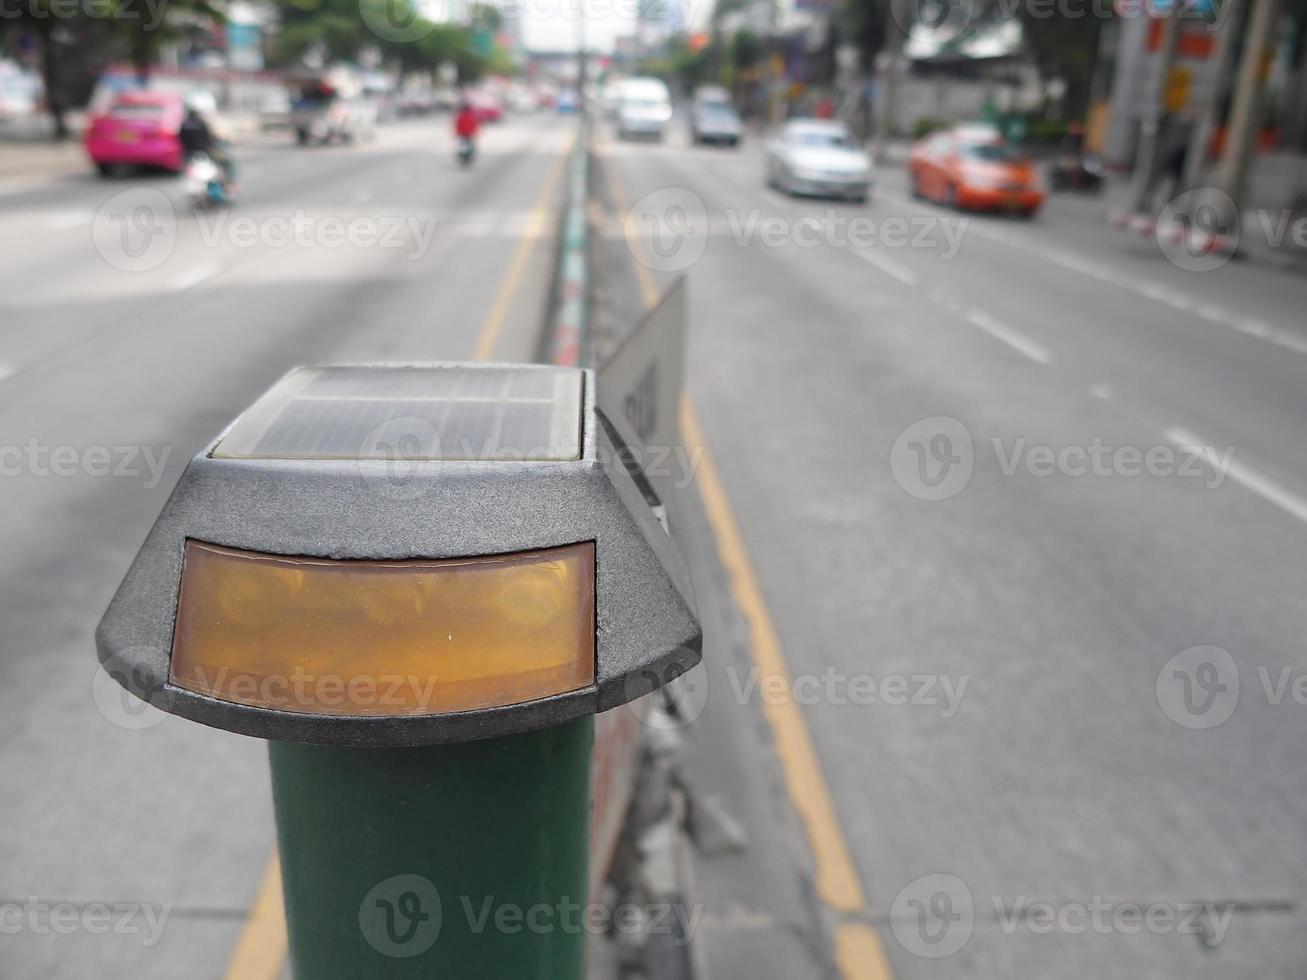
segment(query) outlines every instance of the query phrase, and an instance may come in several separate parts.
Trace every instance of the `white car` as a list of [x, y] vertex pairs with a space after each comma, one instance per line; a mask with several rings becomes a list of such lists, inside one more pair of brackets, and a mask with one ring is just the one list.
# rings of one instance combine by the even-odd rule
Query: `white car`
[[671, 120], [673, 113], [669, 89], [661, 80], [650, 78], [629, 78], [622, 83], [621, 100], [616, 120], [619, 139], [642, 138], [662, 139], [666, 124]]
[[47, 124], [41, 113], [43, 98], [43, 85], [40, 77], [33, 73], [21, 69], [13, 62], [0, 60], [0, 128], [12, 129], [16, 132], [22, 131], [33, 136]]
[[843, 123], [825, 120], [796, 120], [787, 123], [768, 141], [766, 155], [766, 178], [769, 185], [786, 193], [836, 197], [861, 201], [868, 200], [872, 184], [871, 162], [865, 150], [858, 146]]

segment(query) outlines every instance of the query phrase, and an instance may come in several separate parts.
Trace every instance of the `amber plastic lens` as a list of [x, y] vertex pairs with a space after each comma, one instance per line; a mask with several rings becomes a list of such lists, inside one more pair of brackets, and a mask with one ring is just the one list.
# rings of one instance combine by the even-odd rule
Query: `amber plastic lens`
[[268, 555], [187, 541], [170, 671], [172, 685], [225, 701], [299, 713], [374, 716], [435, 714], [514, 704], [583, 688], [594, 682], [594, 547], [592, 542], [507, 555], [436, 561], [338, 561]]

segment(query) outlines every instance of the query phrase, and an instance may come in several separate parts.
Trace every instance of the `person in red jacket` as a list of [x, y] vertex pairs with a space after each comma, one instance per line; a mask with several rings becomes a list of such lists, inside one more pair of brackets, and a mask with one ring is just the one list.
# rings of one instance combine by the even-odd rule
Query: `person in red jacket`
[[455, 135], [461, 139], [475, 139], [479, 128], [479, 120], [469, 101], [463, 100], [460, 105], [454, 121]]
[[460, 163], [464, 168], [470, 166], [475, 155], [475, 139], [479, 126], [479, 118], [468, 101], [463, 100], [455, 117], [454, 128], [458, 144], [457, 157]]

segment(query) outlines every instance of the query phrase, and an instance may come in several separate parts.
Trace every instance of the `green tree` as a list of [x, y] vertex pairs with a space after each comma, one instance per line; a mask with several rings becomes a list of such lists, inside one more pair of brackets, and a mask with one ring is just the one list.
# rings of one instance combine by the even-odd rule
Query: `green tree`
[[1019, 8], [1018, 19], [1022, 28], [1023, 42], [1043, 80], [1059, 77], [1066, 83], [1066, 89], [1062, 101], [1066, 118], [1079, 119], [1087, 112], [1090, 90], [1097, 59], [1100, 35], [1107, 21], [1104, 17], [1089, 15], [1074, 19], [1062, 16], [1035, 4], [1021, 4]]
[[133, 0], [104, 0], [112, 7], [112, 14], [107, 22], [123, 39], [137, 76], [143, 86], [148, 83], [161, 44], [177, 39], [189, 31], [200, 31], [209, 25], [225, 23], [226, 17], [217, 0], [170, 0], [155, 7]]
[[[859, 57], [859, 63], [864, 76], [869, 76], [874, 72], [876, 58], [886, 43], [888, 33], [887, 28], [897, 21], [890, 16], [890, 0], [842, 0], [838, 13], [841, 37], [857, 49]], [[905, 12], [910, 4], [902, 4]]]

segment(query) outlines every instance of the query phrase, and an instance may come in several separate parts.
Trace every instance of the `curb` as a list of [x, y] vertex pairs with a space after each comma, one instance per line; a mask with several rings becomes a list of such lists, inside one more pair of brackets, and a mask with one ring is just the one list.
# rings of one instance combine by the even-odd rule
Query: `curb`
[[546, 329], [548, 361], [556, 365], [583, 366], [588, 354], [588, 294], [589, 290], [588, 257], [589, 248], [587, 214], [589, 175], [589, 153], [588, 124], [583, 116], [569, 165], [567, 200], [562, 213], [561, 233], [552, 306]]
[[1196, 257], [1219, 255], [1233, 257], [1247, 254], [1238, 250], [1238, 237], [1212, 233], [1189, 227], [1178, 221], [1160, 223], [1154, 218], [1147, 215], [1127, 212], [1121, 209], [1111, 209], [1107, 215], [1107, 222], [1118, 230], [1145, 238], [1152, 238], [1160, 245], [1177, 245], [1183, 243], [1187, 252]]

